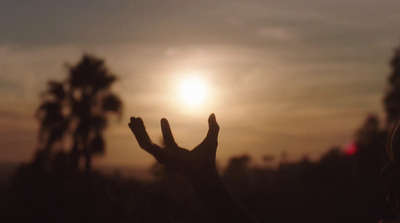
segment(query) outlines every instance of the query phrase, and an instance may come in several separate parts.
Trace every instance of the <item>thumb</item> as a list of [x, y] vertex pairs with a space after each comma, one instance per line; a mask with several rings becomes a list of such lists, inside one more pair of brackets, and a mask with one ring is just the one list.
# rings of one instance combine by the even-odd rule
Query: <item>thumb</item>
[[218, 122], [217, 124], [216, 118], [214, 113], [212, 113], [209, 117], [208, 121], [209, 125], [209, 129], [207, 135], [205, 139], [205, 141], [209, 142], [213, 142], [216, 143], [218, 139], [219, 127]]

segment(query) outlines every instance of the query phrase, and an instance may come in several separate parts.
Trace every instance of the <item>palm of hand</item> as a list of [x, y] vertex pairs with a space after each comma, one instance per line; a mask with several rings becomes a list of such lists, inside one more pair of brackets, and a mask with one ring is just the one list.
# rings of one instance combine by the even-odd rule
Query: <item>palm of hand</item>
[[179, 147], [176, 143], [172, 134], [168, 121], [165, 119], [161, 119], [161, 124], [162, 132], [165, 144], [165, 148], [162, 148], [152, 142], [147, 133], [141, 118], [131, 117], [130, 123], [128, 125], [135, 136], [141, 148], [153, 155], [160, 163], [178, 172], [188, 179], [195, 182], [205, 182], [209, 180], [214, 180], [218, 179], [218, 175], [215, 164], [215, 156], [218, 143], [217, 142], [219, 127], [216, 121], [215, 115], [211, 114], [208, 120], [209, 124], [209, 128], [206, 138], [196, 147], [192, 151]]

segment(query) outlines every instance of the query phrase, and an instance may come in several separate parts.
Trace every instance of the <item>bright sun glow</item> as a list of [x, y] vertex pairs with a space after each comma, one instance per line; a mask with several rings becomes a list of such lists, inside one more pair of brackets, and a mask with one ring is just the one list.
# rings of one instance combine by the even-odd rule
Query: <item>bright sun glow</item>
[[183, 102], [187, 105], [193, 107], [203, 104], [207, 96], [208, 91], [206, 83], [201, 79], [196, 77], [187, 77], [180, 83], [179, 90], [179, 94]]

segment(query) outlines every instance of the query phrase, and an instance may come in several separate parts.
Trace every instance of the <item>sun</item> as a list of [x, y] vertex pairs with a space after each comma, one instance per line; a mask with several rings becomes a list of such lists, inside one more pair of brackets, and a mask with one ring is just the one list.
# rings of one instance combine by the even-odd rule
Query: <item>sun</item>
[[206, 82], [202, 79], [198, 77], [194, 76], [189, 76], [191, 77], [186, 77], [180, 82], [179, 87], [179, 95], [183, 103], [188, 106], [193, 107], [197, 107], [203, 104], [205, 101], [207, 97], [208, 93], [208, 88]]

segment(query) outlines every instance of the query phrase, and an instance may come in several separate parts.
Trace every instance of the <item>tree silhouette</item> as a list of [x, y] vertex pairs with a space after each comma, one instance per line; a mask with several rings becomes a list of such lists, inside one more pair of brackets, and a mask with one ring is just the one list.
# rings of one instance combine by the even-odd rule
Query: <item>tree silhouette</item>
[[397, 48], [393, 57], [390, 63], [392, 70], [388, 80], [388, 88], [386, 94], [384, 98], [384, 106], [386, 113], [386, 118], [388, 130], [389, 129], [394, 126], [395, 123], [400, 120], [400, 48]]
[[70, 163], [74, 169], [78, 169], [80, 159], [84, 156], [85, 164], [85, 170], [89, 172], [91, 168], [92, 155], [97, 154], [102, 154], [105, 150], [105, 145], [103, 137], [103, 133], [107, 126], [107, 120], [109, 112], [121, 116], [122, 103], [118, 96], [111, 92], [111, 86], [116, 80], [115, 75], [110, 72], [105, 65], [104, 61], [93, 56], [89, 55], [83, 55], [82, 59], [74, 66], [67, 66], [69, 72], [66, 80], [61, 82], [49, 81], [48, 90], [42, 95], [43, 100], [37, 112], [37, 117], [40, 122], [39, 147], [48, 157], [54, 148], [57, 141], [62, 145], [63, 140], [67, 135], [71, 138], [72, 146], [70, 150]]
[[43, 100], [36, 113], [36, 118], [40, 121], [39, 140], [39, 149], [33, 162], [43, 168], [46, 162], [48, 163], [53, 146], [57, 141], [62, 141], [64, 136], [68, 129], [69, 121], [68, 123], [68, 118], [63, 112], [63, 107], [65, 103], [66, 99], [66, 94], [64, 86], [62, 82], [49, 81], [48, 86], [48, 90], [41, 95]]

